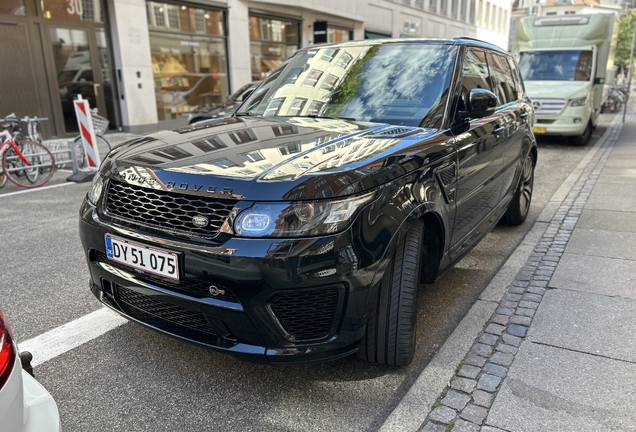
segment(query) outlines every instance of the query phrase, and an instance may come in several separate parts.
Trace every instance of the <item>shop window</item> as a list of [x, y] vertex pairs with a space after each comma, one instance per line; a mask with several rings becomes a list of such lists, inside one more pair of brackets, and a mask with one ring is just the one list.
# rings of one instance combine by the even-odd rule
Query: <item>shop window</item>
[[268, 74], [277, 68], [299, 48], [299, 22], [281, 19], [277, 19], [255, 16], [250, 16], [249, 20], [250, 32], [250, 43], [252, 76], [252, 80], [261, 80], [268, 76]]
[[315, 87], [316, 85], [323, 73], [324, 72], [319, 70], [313, 69], [309, 74], [305, 80], [302, 86]]
[[338, 80], [338, 77], [334, 75], [330, 74], [325, 78], [325, 79], [321, 87], [321, 89], [325, 90], [330, 91], [334, 88]]
[[[190, 111], [198, 106], [208, 104], [219, 104], [225, 101], [228, 95], [227, 62], [225, 38], [210, 36], [215, 30], [208, 29], [208, 35], [195, 35], [187, 34], [188, 29], [195, 29], [194, 20], [198, 12], [190, 8], [172, 7], [168, 8], [157, 4], [153, 4], [148, 7], [149, 27], [158, 29], [162, 23], [166, 26], [162, 32], [150, 31], [150, 39], [153, 73], [157, 103], [158, 117], [160, 121], [168, 120], [185, 119]], [[203, 19], [205, 20], [206, 11], [201, 10]], [[177, 33], [176, 25], [181, 26], [181, 31]], [[188, 25], [191, 17], [193, 26]]]
[[[40, 0], [39, 3], [41, 10], [43, 16], [48, 19], [60, 19], [72, 21], [104, 22], [104, 3], [90, 0]], [[4, 3], [8, 1], [8, 4], [18, 3], [23, 4], [23, 0], [0, 0], [0, 14], [5, 7]]]
[[225, 35], [224, 26], [224, 18], [223, 11], [219, 11], [199, 8], [195, 8], [183, 5], [179, 6], [163, 3], [151, 1], [147, 3], [147, 11], [148, 25], [150, 30], [156, 29], [169, 31], [221, 36]]
[[24, 0], [2, 0], [0, 3], [0, 14], [7, 14], [21, 16], [25, 16], [25, 11]]
[[353, 39], [353, 31], [345, 29], [334, 28], [329, 26], [327, 29], [327, 42], [330, 43], [349, 41]]

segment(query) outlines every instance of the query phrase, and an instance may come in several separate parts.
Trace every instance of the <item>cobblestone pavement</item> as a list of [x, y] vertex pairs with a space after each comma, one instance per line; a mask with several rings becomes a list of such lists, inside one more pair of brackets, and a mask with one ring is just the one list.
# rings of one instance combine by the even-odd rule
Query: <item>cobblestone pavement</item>
[[[495, 311], [463, 360], [457, 367], [455, 375], [433, 406], [421, 431], [426, 432], [438, 432], [449, 431], [458, 432], [471, 431], [493, 432], [503, 430], [484, 424], [491, 406], [526, 335], [553, 275], [593, 188], [617, 140], [622, 127], [622, 116], [617, 116], [603, 138], [599, 149], [585, 168], [578, 180], [553, 216], [540, 241], [511, 285]], [[631, 112], [626, 119], [633, 120], [635, 115]]]

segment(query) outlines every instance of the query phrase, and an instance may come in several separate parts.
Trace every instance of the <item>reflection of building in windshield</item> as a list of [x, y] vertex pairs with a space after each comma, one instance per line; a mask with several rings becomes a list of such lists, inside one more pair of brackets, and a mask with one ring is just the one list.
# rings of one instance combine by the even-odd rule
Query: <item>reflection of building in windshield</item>
[[591, 50], [551, 50], [547, 51], [542, 51], [522, 52], [519, 67], [524, 80], [585, 81], [589, 81], [592, 75], [593, 53]]
[[323, 114], [327, 103], [331, 96], [331, 92], [336, 85], [341, 82], [353, 60], [368, 51], [370, 47], [346, 48], [345, 49], [331, 48], [324, 50], [310, 50], [302, 57], [307, 60], [304, 68], [292, 68], [284, 79], [283, 86], [276, 93], [276, 97], [269, 104], [264, 113], [265, 116], [274, 116], [278, 115], [295, 116], [310, 115], [319, 116]]

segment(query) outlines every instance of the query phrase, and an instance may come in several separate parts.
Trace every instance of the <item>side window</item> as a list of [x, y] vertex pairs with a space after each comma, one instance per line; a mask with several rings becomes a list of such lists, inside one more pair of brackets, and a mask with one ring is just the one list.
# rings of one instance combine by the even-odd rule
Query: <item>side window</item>
[[458, 108], [462, 110], [466, 108], [470, 92], [472, 89], [479, 88], [494, 91], [490, 83], [491, 81], [485, 53], [479, 50], [469, 48], [466, 53], [463, 65], [463, 70], [461, 96], [461, 100], [460, 105], [463, 103], [463, 107]]
[[509, 58], [508, 62], [514, 79], [517, 99], [521, 99], [524, 94], [524, 89], [522, 79], [520, 75], [519, 70], [516, 63], [513, 59]]
[[517, 99], [515, 84], [509, 66], [505, 57], [495, 53], [489, 53], [489, 59], [494, 83], [496, 87], [500, 105], [516, 101]]

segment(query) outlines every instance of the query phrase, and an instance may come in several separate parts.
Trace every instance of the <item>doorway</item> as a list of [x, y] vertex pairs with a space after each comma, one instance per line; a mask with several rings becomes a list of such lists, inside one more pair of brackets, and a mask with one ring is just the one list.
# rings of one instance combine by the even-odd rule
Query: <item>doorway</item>
[[92, 25], [49, 25], [47, 28], [48, 44], [50, 48], [51, 60], [49, 66], [52, 70], [49, 76], [52, 81], [51, 86], [54, 94], [57, 88], [57, 95], [52, 97], [58, 101], [57, 106], [61, 109], [55, 119], [59, 130], [69, 134], [78, 133], [78, 126], [74, 109], [73, 102], [79, 96], [88, 101], [92, 108], [97, 108], [100, 115], [109, 119], [111, 129], [116, 127], [116, 114], [114, 104], [114, 94], [111, 64], [109, 60], [107, 41], [105, 29]]

